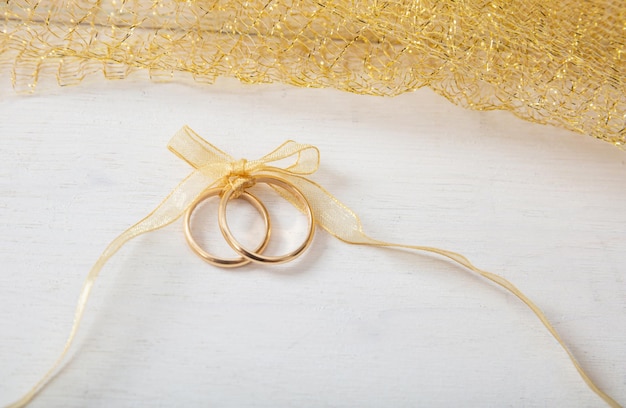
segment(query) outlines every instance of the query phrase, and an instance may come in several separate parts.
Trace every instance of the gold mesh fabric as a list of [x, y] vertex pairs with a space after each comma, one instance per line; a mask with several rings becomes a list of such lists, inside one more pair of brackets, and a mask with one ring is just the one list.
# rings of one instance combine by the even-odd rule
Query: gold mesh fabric
[[136, 69], [148, 69], [152, 79], [165, 80], [178, 71], [191, 73], [197, 81], [212, 82], [217, 76], [231, 76], [250, 83], [279, 82], [308, 87], [331, 87], [356, 93], [390, 96], [428, 86], [458, 104], [475, 109], [506, 109], [527, 120], [564, 127], [620, 145], [626, 144], [626, 1], [592, 0], [400, 0], [390, 1], [366, 0], [117, 0], [2, 0], [0, 7], [0, 71], [10, 72], [14, 87], [21, 91], [33, 90], [40, 75], [56, 75], [61, 86], [77, 83], [90, 73], [101, 69], [107, 78], [123, 78]]

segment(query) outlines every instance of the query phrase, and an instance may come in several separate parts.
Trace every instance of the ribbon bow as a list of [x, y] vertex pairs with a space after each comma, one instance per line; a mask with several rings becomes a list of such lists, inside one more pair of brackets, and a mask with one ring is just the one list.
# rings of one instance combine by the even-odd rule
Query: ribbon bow
[[[237, 160], [204, 140], [186, 125], [171, 140], [168, 145], [169, 149], [192, 166], [195, 170], [188, 176], [146, 217], [125, 231], [109, 244], [88, 274], [83, 285], [75, 312], [73, 325], [63, 350], [52, 367], [37, 384], [30, 389], [21, 399], [7, 408], [24, 407], [42, 389], [55, 374], [69, 351], [81, 322], [91, 291], [102, 267], [127, 241], [141, 234], [167, 226], [179, 218], [206, 189], [217, 187], [234, 190], [236, 196], [252, 185], [256, 176], [268, 175], [279, 176], [302, 192], [308, 201], [317, 224], [342, 241], [352, 244], [409, 249], [433, 253], [449, 259], [505, 289], [527, 305], [562, 347], [587, 385], [611, 407], [621, 406], [597, 386], [583, 369], [544, 314], [533, 302], [510, 282], [498, 275], [477, 268], [463, 255], [450, 251], [433, 247], [399, 244], [375, 240], [364, 233], [358, 216], [321, 186], [305, 177], [315, 172], [319, 165], [319, 150], [314, 146], [288, 141], [260, 159], [250, 161], [243, 159]], [[293, 163], [283, 168], [276, 166], [281, 160], [296, 159]], [[289, 200], [294, 200], [287, 195], [282, 196]]]
[[[171, 151], [191, 165], [197, 172], [204, 189], [216, 185], [236, 190], [240, 190], [252, 182], [253, 174], [279, 174], [283, 177], [309, 175], [317, 171], [319, 164], [319, 151], [315, 146], [302, 144], [292, 141], [287, 141], [268, 154], [256, 160], [236, 159], [204, 140], [190, 128], [185, 126], [170, 140], [168, 147]], [[283, 168], [272, 164], [291, 158], [296, 158], [294, 162]]]

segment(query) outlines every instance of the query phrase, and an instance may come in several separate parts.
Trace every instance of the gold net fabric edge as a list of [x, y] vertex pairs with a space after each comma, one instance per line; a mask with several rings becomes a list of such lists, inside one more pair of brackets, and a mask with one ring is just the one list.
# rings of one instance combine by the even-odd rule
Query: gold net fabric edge
[[138, 69], [147, 69], [152, 80], [169, 80], [178, 72], [190, 73], [197, 82], [213, 83], [218, 76], [234, 77], [245, 83], [279, 82], [301, 87], [330, 87], [359, 94], [394, 96], [427, 86], [459, 106], [479, 110], [504, 109], [525, 120], [562, 127], [621, 146], [626, 144], [626, 61], [622, 56], [626, 41], [626, 3], [558, 1], [419, 1], [311, 1], [307, 0], [231, 1], [64, 0], [31, 1], [25, 0], [0, 3], [0, 71], [11, 73], [11, 82], [18, 92], [33, 92], [41, 77], [55, 77], [61, 86], [76, 84], [98, 70], [108, 79], [122, 79]]

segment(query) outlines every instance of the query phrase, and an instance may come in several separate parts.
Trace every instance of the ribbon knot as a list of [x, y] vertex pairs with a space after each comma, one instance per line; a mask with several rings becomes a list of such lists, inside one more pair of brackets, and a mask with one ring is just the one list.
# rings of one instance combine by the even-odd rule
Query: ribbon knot
[[234, 192], [232, 195], [233, 198], [238, 198], [246, 189], [251, 187], [255, 184], [254, 177], [248, 172], [247, 165], [248, 161], [244, 158], [237, 160], [230, 163], [230, 172], [225, 177], [223, 183], [223, 190], [233, 190]]
[[247, 159], [243, 158], [231, 163], [231, 170], [230, 174], [233, 176], [245, 176], [247, 175], [246, 168], [247, 163]]

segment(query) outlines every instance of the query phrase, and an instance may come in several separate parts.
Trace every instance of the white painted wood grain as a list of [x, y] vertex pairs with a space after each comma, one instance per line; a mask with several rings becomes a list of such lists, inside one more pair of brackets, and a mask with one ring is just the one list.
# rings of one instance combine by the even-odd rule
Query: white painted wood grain
[[[109, 241], [148, 212], [191, 170], [166, 149], [167, 141], [184, 123], [233, 156], [260, 157], [288, 138], [317, 145], [322, 153], [321, 170], [312, 177], [360, 214], [367, 232], [378, 238], [441, 247], [461, 252], [481, 267], [508, 278], [541, 306], [595, 380], [621, 403], [626, 403], [626, 294], [624, 260], [626, 245], [626, 155], [613, 146], [559, 129], [529, 124], [502, 112], [473, 112], [456, 107], [427, 90], [391, 99], [351, 95], [331, 90], [298, 89], [280, 86], [244, 86], [228, 80], [209, 87], [185, 83], [153, 84], [138, 78], [120, 82], [97, 81], [73, 88], [50, 88], [32, 96], [18, 96], [4, 90], [0, 99], [0, 406], [24, 393], [52, 363], [65, 341], [83, 277]], [[350, 246], [320, 232], [308, 254], [293, 264], [268, 268], [253, 266], [235, 271], [212, 268], [190, 253], [179, 223], [131, 242], [106, 266], [99, 280], [70, 363], [33, 403], [33, 407], [125, 407], [138, 406], [293, 407], [604, 406], [586, 387], [563, 352], [528, 310], [510, 295], [455, 266], [430, 256]]]

